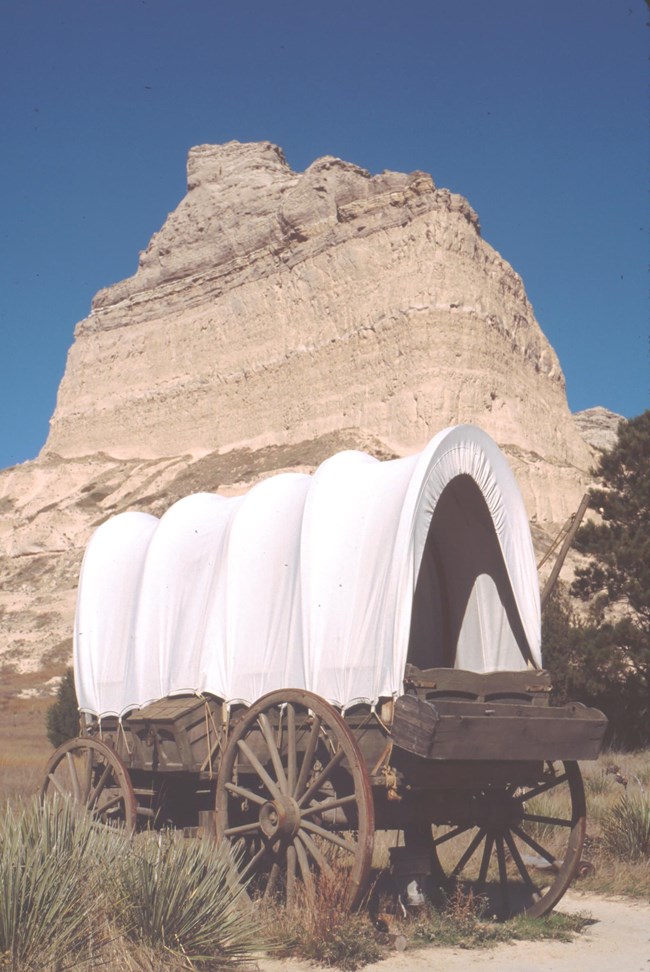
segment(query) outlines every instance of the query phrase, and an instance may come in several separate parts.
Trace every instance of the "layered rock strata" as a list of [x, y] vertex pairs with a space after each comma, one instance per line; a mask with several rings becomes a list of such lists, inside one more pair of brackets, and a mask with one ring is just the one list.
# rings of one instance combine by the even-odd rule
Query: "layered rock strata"
[[556, 355], [539, 328], [518, 274], [481, 238], [477, 216], [463, 198], [436, 187], [429, 175], [386, 172], [376, 176], [331, 156], [317, 160], [303, 173], [293, 172], [275, 145], [231, 143], [191, 149], [188, 162], [188, 193], [141, 255], [136, 275], [97, 294], [90, 316], [78, 325], [44, 453], [72, 457], [103, 451], [120, 458], [173, 455], [305, 441], [343, 428], [377, 436], [397, 453], [419, 449], [439, 428], [467, 420], [481, 425], [527, 467], [521, 477], [531, 512], [542, 520], [560, 520], [574, 502], [576, 468], [587, 469], [591, 459], [567, 409], [563, 377]]

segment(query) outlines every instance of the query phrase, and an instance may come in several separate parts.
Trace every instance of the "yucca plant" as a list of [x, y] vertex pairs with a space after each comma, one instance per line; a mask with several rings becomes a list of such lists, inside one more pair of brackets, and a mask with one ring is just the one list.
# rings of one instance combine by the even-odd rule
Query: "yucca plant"
[[42, 804], [35, 799], [21, 809], [6, 808], [0, 818], [0, 960], [8, 970], [68, 969], [92, 962], [102, 943], [100, 912], [104, 870], [99, 862], [117, 857], [125, 843], [118, 835], [102, 833], [90, 818], [74, 813], [70, 804], [55, 800]]
[[623, 860], [635, 862], [650, 861], [650, 798], [647, 793], [640, 789], [638, 795], [627, 792], [609, 811], [602, 820], [602, 827], [604, 843], [610, 854]]
[[116, 919], [125, 935], [134, 942], [153, 949], [172, 960], [176, 957], [184, 962], [186, 968], [208, 968], [235, 965], [247, 960], [264, 946], [261, 921], [251, 910], [250, 903], [236, 877], [228, 848], [164, 833], [144, 835], [121, 860], [115, 875], [117, 899], [123, 903]]

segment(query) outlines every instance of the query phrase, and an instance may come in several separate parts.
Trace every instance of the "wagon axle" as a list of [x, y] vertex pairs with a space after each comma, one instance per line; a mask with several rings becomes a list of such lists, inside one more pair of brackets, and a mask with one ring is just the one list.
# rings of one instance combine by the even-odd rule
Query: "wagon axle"
[[300, 829], [301, 821], [301, 814], [297, 802], [291, 797], [283, 795], [275, 800], [264, 803], [259, 812], [259, 820], [260, 828], [264, 835], [271, 840], [281, 837], [293, 839]]

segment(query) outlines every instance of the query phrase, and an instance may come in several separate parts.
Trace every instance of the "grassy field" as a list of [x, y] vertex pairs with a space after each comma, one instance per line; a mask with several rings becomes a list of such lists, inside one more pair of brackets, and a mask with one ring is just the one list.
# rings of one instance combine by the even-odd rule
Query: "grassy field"
[[[52, 748], [45, 731], [46, 712], [53, 699], [16, 699], [16, 676], [11, 681], [12, 692], [5, 683], [0, 688], [0, 803], [8, 799], [26, 797], [35, 792], [40, 785], [43, 769]], [[32, 688], [32, 681], [26, 678], [19, 681], [18, 687]]]

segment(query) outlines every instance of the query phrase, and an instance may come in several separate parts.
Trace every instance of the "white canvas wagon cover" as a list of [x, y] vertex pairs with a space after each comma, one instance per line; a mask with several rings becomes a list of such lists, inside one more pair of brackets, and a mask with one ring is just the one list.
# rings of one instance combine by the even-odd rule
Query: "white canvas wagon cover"
[[305, 688], [342, 707], [402, 694], [406, 660], [423, 668], [445, 666], [483, 672], [541, 666], [539, 589], [530, 532], [522, 498], [506, 460], [494, 442], [478, 428], [464, 425], [441, 431], [419, 455], [382, 462], [360, 452], [343, 452], [322, 463], [313, 476], [286, 472], [262, 481], [239, 498], [199, 493], [176, 502], [161, 519], [139, 512], [120, 513], [99, 527], [88, 544], [81, 571], [74, 634], [75, 678], [80, 709], [96, 715], [121, 714], [159, 698], [179, 693], [209, 693], [228, 701], [251, 702], [275, 688]]

